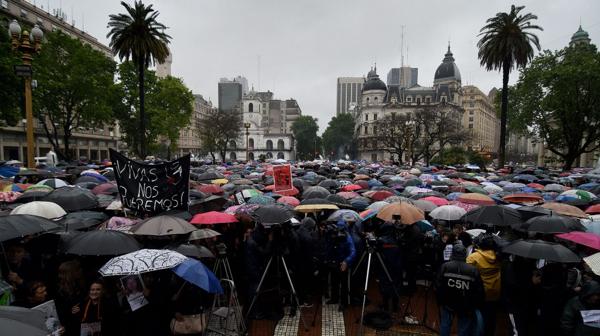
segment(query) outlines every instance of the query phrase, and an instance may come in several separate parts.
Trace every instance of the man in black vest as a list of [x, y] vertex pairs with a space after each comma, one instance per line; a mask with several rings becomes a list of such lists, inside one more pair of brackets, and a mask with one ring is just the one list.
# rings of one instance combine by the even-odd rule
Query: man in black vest
[[480, 307], [484, 300], [484, 290], [482, 281], [479, 272], [476, 267], [466, 263], [466, 248], [460, 243], [453, 245], [451, 259], [442, 265], [439, 272], [436, 285], [438, 304], [440, 307], [441, 315], [440, 336], [450, 335], [453, 318], [456, 315], [458, 319], [458, 335], [463, 336], [472, 335], [475, 327], [476, 329], [476, 309]]

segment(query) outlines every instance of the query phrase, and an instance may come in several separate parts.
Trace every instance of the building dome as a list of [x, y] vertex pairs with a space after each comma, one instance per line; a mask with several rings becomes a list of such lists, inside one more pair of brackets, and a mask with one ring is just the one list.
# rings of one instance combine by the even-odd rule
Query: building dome
[[371, 90], [380, 90], [387, 91], [387, 87], [385, 83], [381, 80], [380, 79], [376, 72], [376, 68], [370, 70], [367, 76], [367, 79], [362, 89], [363, 92]]
[[583, 43], [588, 44], [592, 41], [591, 40], [588, 33], [582, 29], [581, 25], [580, 25], [578, 30], [573, 34], [571, 38], [570, 45], [578, 44]]
[[450, 49], [450, 45], [449, 44], [447, 53], [446, 53], [441, 65], [437, 69], [434, 76], [434, 83], [442, 81], [451, 80], [455, 80], [459, 82], [461, 81], [461, 76], [459, 70], [454, 61], [453, 55]]

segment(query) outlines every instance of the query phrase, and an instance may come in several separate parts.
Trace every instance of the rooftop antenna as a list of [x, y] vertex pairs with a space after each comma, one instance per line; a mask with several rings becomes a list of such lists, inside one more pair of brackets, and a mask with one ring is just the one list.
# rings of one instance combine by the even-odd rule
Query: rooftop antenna
[[406, 46], [406, 57], [407, 67], [409, 63], [408, 58], [409, 53], [407, 52], [409, 51], [408, 44]]
[[406, 26], [402, 25], [401, 28], [401, 67], [404, 67], [404, 27]]
[[259, 55], [257, 55], [257, 75], [258, 79], [257, 82], [258, 86], [258, 90], [259, 92], [261, 88], [260, 83], [261, 63], [261, 56]]

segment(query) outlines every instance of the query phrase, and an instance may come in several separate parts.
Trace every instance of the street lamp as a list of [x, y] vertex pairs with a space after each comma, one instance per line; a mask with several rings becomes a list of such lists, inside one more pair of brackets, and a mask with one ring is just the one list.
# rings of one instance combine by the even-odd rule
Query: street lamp
[[25, 89], [25, 107], [27, 127], [27, 164], [28, 168], [35, 168], [34, 153], [34, 135], [33, 122], [31, 80], [32, 71], [31, 64], [34, 54], [39, 52], [41, 48], [41, 44], [43, 36], [43, 32], [37, 24], [33, 28], [30, 33], [26, 31], [22, 32], [21, 27], [17, 21], [13, 20], [9, 25], [9, 36], [11, 39], [12, 50], [17, 50], [21, 52], [22, 65], [15, 66], [15, 71], [18, 76], [24, 77]]
[[248, 122], [244, 123], [244, 125], [246, 132], [246, 159], [248, 162], [249, 158], [249, 129], [251, 126], [252, 125]]

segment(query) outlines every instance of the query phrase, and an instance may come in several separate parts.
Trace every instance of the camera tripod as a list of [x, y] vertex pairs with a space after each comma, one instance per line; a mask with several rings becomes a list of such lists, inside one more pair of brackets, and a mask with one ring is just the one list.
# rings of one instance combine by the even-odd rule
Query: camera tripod
[[388, 280], [392, 285], [393, 290], [396, 297], [400, 300], [400, 296], [393, 282], [393, 280], [382, 258], [380, 253], [377, 251], [375, 245], [374, 247], [375, 242], [370, 242], [367, 239], [367, 250], [365, 250], [361, 256], [353, 273], [353, 276], [360, 267], [366, 256], [367, 259], [367, 267], [366, 271], [364, 288], [363, 292], [361, 313], [360, 320], [360, 327], [358, 335], [360, 336], [364, 335], [364, 320], [366, 301], [367, 292], [371, 267], [371, 263], [373, 254], [375, 254], [380, 263], [381, 266], [384, 271], [386, 276]]
[[[295, 314], [296, 310], [293, 306], [295, 302], [296, 308], [300, 308], [300, 303], [286, 263], [283, 255], [279, 254], [274, 254], [270, 256], [270, 257], [265, 268], [258, 285], [253, 298], [246, 314], [246, 319], [247, 321], [253, 308], [258, 298], [261, 293], [262, 286], [271, 266], [275, 263], [275, 266], [277, 270], [277, 277], [279, 280], [279, 268], [280, 264], [285, 272], [287, 280], [291, 290], [291, 292], [294, 302], [292, 302], [292, 306], [291, 315]], [[305, 330], [308, 331], [308, 327], [306, 322], [304, 318], [300, 312], [300, 318], [304, 326]], [[280, 284], [278, 279], [277, 289], [279, 293], [281, 293]]]
[[[426, 279], [422, 279], [425, 281], [425, 298], [424, 311], [421, 319], [416, 322], [418, 323], [407, 323], [403, 318], [407, 316], [412, 313], [411, 305], [413, 297], [416, 293], [416, 289], [409, 297], [406, 305], [402, 314], [402, 323], [415, 326], [420, 326], [425, 328], [431, 331], [438, 333], [439, 331], [432, 327], [427, 324], [428, 316], [428, 306], [431, 288], [432, 288], [433, 279], [434, 275], [432, 270], [426, 267], [418, 269], [424, 274]], [[429, 264], [425, 266], [430, 266]]]
[[[234, 281], [233, 273], [229, 262], [227, 256], [226, 251], [219, 251], [216, 260], [215, 264], [213, 268], [213, 272], [219, 279], [224, 278], [229, 280]], [[222, 277], [220, 273], [224, 273]]]

